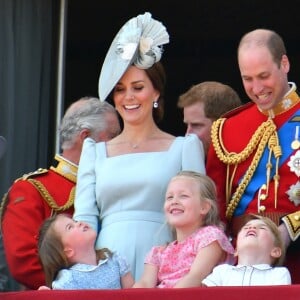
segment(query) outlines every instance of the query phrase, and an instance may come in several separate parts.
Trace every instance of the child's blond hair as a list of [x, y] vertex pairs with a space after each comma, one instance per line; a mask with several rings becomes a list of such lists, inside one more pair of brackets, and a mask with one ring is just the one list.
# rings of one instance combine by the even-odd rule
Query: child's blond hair
[[211, 207], [205, 217], [203, 221], [203, 226], [211, 225], [215, 225], [220, 226], [221, 224], [218, 207], [217, 200], [217, 192], [216, 187], [214, 182], [211, 178], [206, 175], [196, 172], [192, 171], [188, 171], [184, 170], [186, 171], [181, 171], [176, 174], [171, 180], [182, 177], [187, 177], [193, 179], [198, 185], [199, 189], [199, 193], [201, 201], [206, 201], [210, 203]]

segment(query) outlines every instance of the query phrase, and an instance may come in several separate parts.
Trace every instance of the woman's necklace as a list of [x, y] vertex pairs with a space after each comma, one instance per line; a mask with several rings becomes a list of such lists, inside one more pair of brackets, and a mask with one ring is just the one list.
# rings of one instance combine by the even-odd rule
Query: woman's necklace
[[143, 144], [146, 140], [147, 142], [147, 139], [143, 140], [142, 140], [138, 142], [131, 142], [129, 141], [127, 142], [132, 149], [138, 149], [142, 143]]
[[151, 137], [148, 137], [139, 141], [135, 142], [127, 141], [126, 142], [130, 147], [130, 148], [135, 150], [138, 149], [146, 144], [152, 139], [153, 139], [153, 136], [149, 136]]
[[139, 148], [150, 140], [154, 139], [155, 136], [157, 136], [157, 131], [152, 131], [154, 132], [150, 133], [142, 139], [138, 141], [133, 141], [127, 140], [123, 141], [129, 145], [131, 149], [135, 149], [134, 150]]

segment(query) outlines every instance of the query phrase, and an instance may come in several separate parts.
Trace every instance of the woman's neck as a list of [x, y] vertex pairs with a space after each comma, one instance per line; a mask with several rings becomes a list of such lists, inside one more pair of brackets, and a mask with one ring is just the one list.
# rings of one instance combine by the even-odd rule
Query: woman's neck
[[155, 124], [152, 124], [148, 126], [128, 126], [130, 125], [125, 126], [123, 130], [119, 136], [118, 137], [118, 142], [122, 143], [127, 144], [133, 149], [136, 149], [141, 147], [146, 144], [150, 141], [159, 137], [162, 132]]
[[134, 141], [136, 142], [152, 138], [161, 132], [161, 131], [157, 126], [155, 123], [152, 123], [147, 126], [141, 125], [143, 126], [137, 126], [125, 125], [124, 128], [119, 137], [127, 140], [128, 141]]

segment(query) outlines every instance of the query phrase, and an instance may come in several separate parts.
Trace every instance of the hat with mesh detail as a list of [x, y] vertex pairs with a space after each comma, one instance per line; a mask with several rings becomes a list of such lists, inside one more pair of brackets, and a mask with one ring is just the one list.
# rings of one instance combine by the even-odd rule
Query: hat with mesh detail
[[148, 12], [133, 18], [126, 22], [116, 35], [107, 53], [100, 74], [98, 88], [99, 97], [101, 101], [105, 101], [108, 96], [131, 64], [141, 69], [147, 69], [160, 60], [162, 55], [163, 49], [162, 45], [169, 43], [169, 35], [164, 25], [160, 22], [152, 18], [152, 15]]

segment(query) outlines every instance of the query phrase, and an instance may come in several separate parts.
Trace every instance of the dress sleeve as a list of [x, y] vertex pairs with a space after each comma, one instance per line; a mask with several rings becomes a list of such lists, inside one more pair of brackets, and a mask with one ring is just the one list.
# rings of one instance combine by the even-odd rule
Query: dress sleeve
[[189, 170], [197, 172], [204, 174], [206, 174], [205, 165], [205, 158], [203, 144], [195, 134], [189, 134], [185, 136], [185, 137], [182, 154], [182, 170]]
[[94, 230], [98, 231], [98, 226], [99, 210], [97, 205], [95, 188], [96, 188], [95, 162], [96, 158], [96, 142], [90, 138], [86, 138], [83, 144], [83, 146], [78, 169], [76, 192], [74, 204], [74, 219], [77, 220], [83, 221], [91, 225]]
[[74, 282], [71, 269], [63, 269], [61, 270], [60, 270], [54, 281], [52, 283], [52, 289], [62, 290], [67, 289], [73, 289], [75, 288], [73, 282], [74, 284]]
[[120, 268], [120, 276], [122, 277], [127, 274], [127, 273], [131, 271], [128, 263], [125, 258], [126, 257], [121, 256], [118, 252], [114, 252], [113, 255], [112, 259], [116, 261], [118, 264]]
[[200, 229], [198, 233], [195, 240], [196, 251], [198, 252], [201, 248], [203, 248], [216, 241], [218, 242], [223, 251], [227, 253], [227, 258], [226, 256], [225, 262], [229, 263], [233, 263], [234, 259], [233, 260], [234, 249], [228, 238], [223, 231], [219, 228], [215, 226], [207, 226]]
[[152, 264], [150, 265], [160, 266], [161, 254], [162, 253], [164, 248], [160, 246], [154, 246], [146, 256], [145, 261], [146, 264]]

